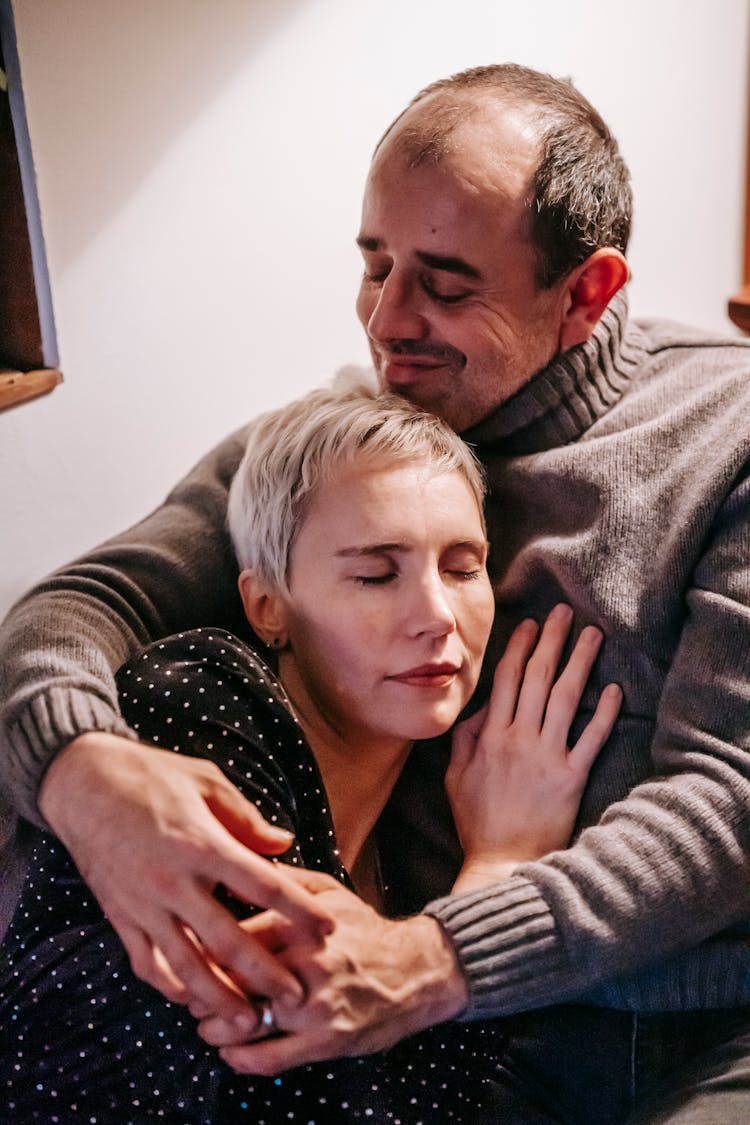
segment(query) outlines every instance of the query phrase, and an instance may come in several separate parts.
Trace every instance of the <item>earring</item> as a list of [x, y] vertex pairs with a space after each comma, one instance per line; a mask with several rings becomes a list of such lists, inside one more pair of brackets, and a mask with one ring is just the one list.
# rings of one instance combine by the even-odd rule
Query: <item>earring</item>
[[283, 638], [279, 637], [275, 637], [270, 640], [269, 644], [272, 649], [276, 651], [280, 650], [284, 646], [284, 642]]

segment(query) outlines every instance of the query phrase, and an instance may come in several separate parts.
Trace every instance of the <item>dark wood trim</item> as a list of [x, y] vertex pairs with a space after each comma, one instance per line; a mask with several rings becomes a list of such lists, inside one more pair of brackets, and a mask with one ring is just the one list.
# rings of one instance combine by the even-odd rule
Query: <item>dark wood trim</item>
[[24, 103], [12, 10], [10, 0], [0, 0], [0, 411], [47, 393], [61, 382], [48, 273], [30, 141]]
[[748, 94], [746, 104], [746, 170], [744, 241], [742, 287], [739, 292], [730, 298], [728, 302], [728, 314], [733, 323], [746, 333], [750, 335], [750, 67], [749, 65], [748, 82]]

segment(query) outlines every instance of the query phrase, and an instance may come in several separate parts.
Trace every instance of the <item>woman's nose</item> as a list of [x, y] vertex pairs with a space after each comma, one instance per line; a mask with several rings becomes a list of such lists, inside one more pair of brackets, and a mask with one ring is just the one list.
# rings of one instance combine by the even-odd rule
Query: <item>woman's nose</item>
[[416, 340], [424, 338], [427, 334], [427, 326], [421, 310], [419, 295], [415, 290], [413, 285], [391, 273], [381, 284], [367, 322], [367, 331], [370, 338], [377, 343], [383, 344], [398, 340]]
[[439, 575], [434, 575], [419, 582], [414, 592], [409, 624], [411, 630], [415, 635], [430, 634], [441, 636], [454, 631], [456, 627], [455, 616], [449, 595]]

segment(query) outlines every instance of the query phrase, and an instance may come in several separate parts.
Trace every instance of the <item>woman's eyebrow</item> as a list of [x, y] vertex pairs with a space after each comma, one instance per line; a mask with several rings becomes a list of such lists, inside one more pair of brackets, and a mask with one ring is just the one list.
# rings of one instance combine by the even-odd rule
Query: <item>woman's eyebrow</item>
[[[397, 553], [407, 553], [415, 549], [411, 546], [402, 542], [391, 542], [393, 543], [369, 544], [342, 548], [336, 552], [336, 557], [349, 558], [369, 557]], [[443, 551], [466, 550], [478, 555], [483, 555], [487, 550], [489, 545], [486, 539], [459, 539], [446, 544], [442, 549]]]
[[385, 543], [379, 544], [346, 547], [341, 549], [336, 552], [336, 557], [349, 558], [363, 557], [407, 551], [411, 548], [402, 543]]

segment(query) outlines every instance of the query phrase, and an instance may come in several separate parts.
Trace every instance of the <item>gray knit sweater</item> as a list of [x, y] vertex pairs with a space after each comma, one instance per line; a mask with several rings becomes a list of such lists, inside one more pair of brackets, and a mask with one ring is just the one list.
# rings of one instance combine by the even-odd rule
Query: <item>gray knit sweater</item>
[[[614, 302], [589, 342], [560, 357], [467, 436], [476, 445], [489, 477], [488, 519], [498, 610], [489, 663], [496, 658], [516, 621], [530, 612], [542, 616], [561, 598], [574, 606], [579, 628], [590, 621], [604, 627], [608, 639], [584, 704], [583, 720], [602, 684], [614, 679], [625, 688], [625, 710], [590, 779], [574, 846], [521, 868], [516, 876], [488, 890], [439, 900], [428, 907], [452, 936], [471, 988], [470, 1016], [506, 1013], [577, 997], [596, 1004], [651, 1009], [731, 1006], [750, 1003], [750, 487], [750, 347], [742, 341], [715, 339], [668, 323], [628, 323], [624, 297]], [[148, 519], [42, 583], [11, 611], [0, 636], [2, 786], [9, 808], [40, 824], [34, 795], [54, 751], [88, 728], [127, 733], [117, 711], [113, 672], [135, 649], [160, 636], [205, 623], [242, 630], [235, 566], [224, 527], [226, 491], [242, 450], [242, 431], [211, 452]], [[17, 832], [2, 885], [6, 914], [23, 864], [23, 824], [8, 813], [8, 833]]]

